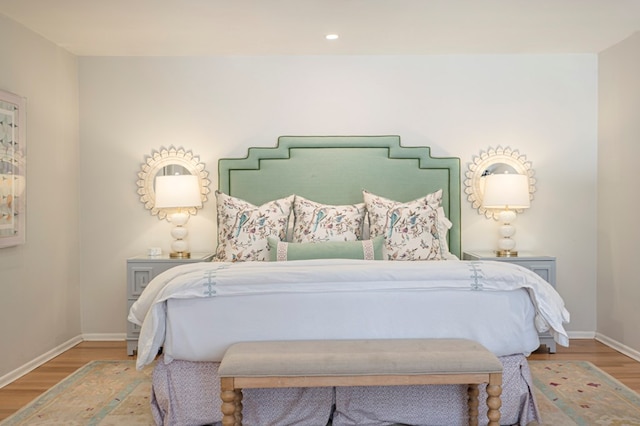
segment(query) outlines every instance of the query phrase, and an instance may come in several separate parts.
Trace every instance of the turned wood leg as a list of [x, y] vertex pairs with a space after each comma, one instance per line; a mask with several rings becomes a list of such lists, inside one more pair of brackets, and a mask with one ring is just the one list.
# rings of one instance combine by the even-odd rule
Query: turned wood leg
[[487, 402], [488, 409], [487, 416], [489, 420], [488, 426], [499, 426], [500, 416], [501, 398], [500, 398], [502, 391], [502, 374], [492, 374], [490, 377], [490, 381], [486, 389], [488, 395]]
[[222, 426], [236, 426], [237, 419], [236, 414], [236, 408], [237, 404], [236, 399], [236, 390], [234, 389], [233, 378], [225, 378], [221, 378], [221, 390], [220, 395], [222, 400], [221, 409], [223, 415], [222, 422]]
[[242, 426], [242, 411], [243, 407], [242, 402], [243, 397], [242, 390], [240, 389], [235, 389], [234, 404], [235, 402], [235, 426]]
[[477, 384], [470, 384], [468, 387], [468, 402], [469, 426], [478, 426], [478, 405], [479, 407], [478, 396], [479, 392]]

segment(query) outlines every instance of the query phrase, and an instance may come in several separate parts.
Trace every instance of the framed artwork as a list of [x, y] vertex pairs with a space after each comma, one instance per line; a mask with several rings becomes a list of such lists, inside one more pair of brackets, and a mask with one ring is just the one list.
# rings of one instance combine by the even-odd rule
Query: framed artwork
[[26, 127], [25, 121], [26, 103], [24, 98], [14, 94], [0, 90], [0, 248], [14, 246], [25, 243], [26, 221]]

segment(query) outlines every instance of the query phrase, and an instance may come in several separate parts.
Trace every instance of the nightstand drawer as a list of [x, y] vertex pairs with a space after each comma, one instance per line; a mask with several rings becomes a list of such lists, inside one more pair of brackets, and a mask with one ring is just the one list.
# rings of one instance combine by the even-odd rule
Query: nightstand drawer
[[522, 261], [513, 262], [528, 269], [534, 272], [546, 281], [553, 285], [555, 288], [555, 277], [556, 273], [555, 268], [555, 261], [532, 261], [520, 260]]
[[136, 266], [130, 266], [128, 269], [128, 275], [129, 273], [128, 282], [130, 287], [129, 289], [130, 295], [135, 296], [140, 296], [148, 284], [155, 275], [152, 267]]

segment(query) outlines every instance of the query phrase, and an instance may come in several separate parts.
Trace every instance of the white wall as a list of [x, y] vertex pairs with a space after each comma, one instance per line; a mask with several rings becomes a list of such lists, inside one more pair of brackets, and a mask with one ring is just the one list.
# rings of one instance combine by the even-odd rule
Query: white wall
[[75, 57], [0, 14], [0, 88], [27, 98], [27, 220], [26, 245], [0, 249], [0, 377], [79, 335], [81, 330], [79, 282], [78, 181], [78, 111], [77, 62]]
[[[160, 58], [108, 58], [84, 57], [79, 59], [81, 164], [81, 266], [83, 332], [88, 333], [125, 333], [125, 259], [158, 244], [166, 251], [170, 246], [169, 224], [152, 217], [138, 200], [135, 181], [140, 164], [152, 150], [173, 145], [191, 149], [205, 162], [212, 177], [212, 190], [216, 187], [218, 158], [244, 156], [250, 146], [274, 146], [279, 135], [399, 134], [405, 146], [430, 145], [434, 156], [460, 156], [464, 168], [482, 150], [500, 145], [518, 149], [533, 162], [539, 187], [531, 208], [519, 217], [517, 239], [520, 249], [544, 252], [558, 257], [558, 290], [565, 298], [573, 319], [568, 330], [593, 333], [596, 325], [596, 247], [597, 55], [482, 56], [284, 57]], [[468, 249], [492, 249], [496, 240], [497, 224], [478, 215], [465, 200], [463, 204], [463, 248]], [[215, 245], [215, 203], [210, 200], [189, 224], [192, 250], [212, 250]]]
[[640, 176], [637, 163], [640, 156], [640, 121], [638, 117], [640, 104], [640, 32], [601, 53], [599, 57], [599, 124], [598, 167], [599, 182], [598, 189], [598, 273], [597, 296], [598, 332], [635, 351], [640, 352], [640, 292], [639, 279], [634, 266], [639, 254], [640, 229], [637, 211], [639, 205], [636, 189]]

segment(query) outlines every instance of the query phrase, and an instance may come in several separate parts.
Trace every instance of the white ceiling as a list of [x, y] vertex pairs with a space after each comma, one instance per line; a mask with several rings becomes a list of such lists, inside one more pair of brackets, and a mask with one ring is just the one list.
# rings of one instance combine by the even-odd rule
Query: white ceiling
[[[80, 56], [132, 56], [238, 55], [409, 54], [540, 53], [596, 53], [626, 38], [640, 29], [640, 0], [0, 0], [0, 12], [69, 51]], [[323, 36], [328, 33], [339, 33], [338, 41], [326, 41]]]

